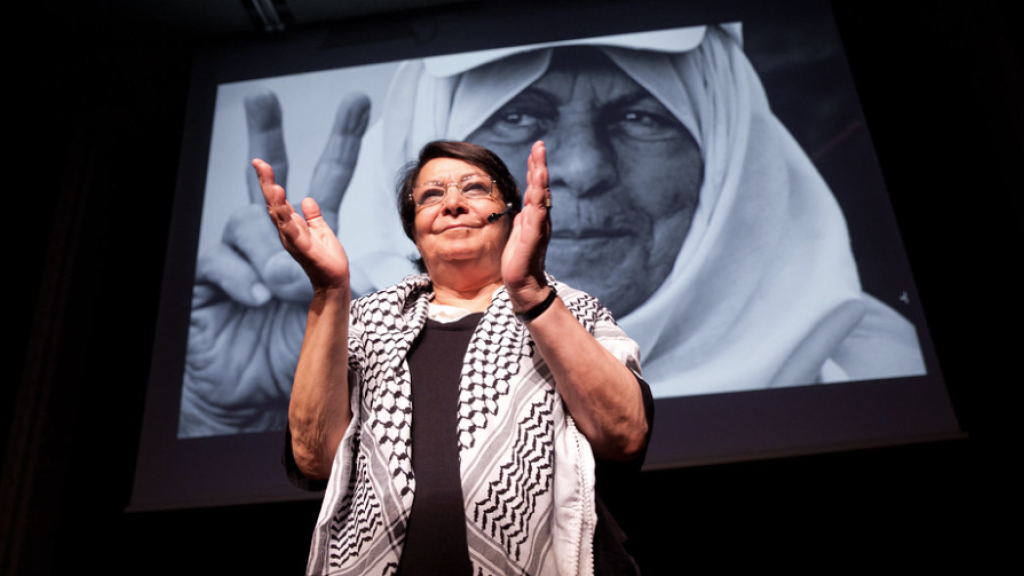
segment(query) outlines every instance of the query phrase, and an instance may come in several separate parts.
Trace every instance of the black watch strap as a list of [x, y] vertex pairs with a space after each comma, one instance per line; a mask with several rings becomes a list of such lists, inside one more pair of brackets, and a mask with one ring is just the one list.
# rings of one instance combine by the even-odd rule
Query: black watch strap
[[521, 313], [516, 313], [517, 318], [524, 323], [526, 323], [536, 318], [546, 311], [554, 301], [557, 296], [557, 293], [554, 287], [550, 287], [550, 291], [545, 300], [531, 309]]

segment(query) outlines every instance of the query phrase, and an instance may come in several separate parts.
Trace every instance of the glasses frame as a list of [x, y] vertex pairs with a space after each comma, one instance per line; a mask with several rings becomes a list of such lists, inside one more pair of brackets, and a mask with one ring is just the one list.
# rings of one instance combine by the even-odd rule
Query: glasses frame
[[[455, 186], [458, 189], [461, 196], [468, 200], [481, 199], [485, 198], [494, 199], [494, 188], [495, 180], [487, 176], [483, 176], [476, 174], [469, 174], [459, 181], [446, 183], [442, 182], [428, 182], [414, 187], [409, 196], [411, 201], [417, 209], [430, 207], [442, 204], [447, 195], [449, 187]], [[426, 204], [419, 204], [416, 200], [415, 191], [427, 186], [440, 186], [444, 188], [445, 192], [436, 203]], [[466, 196], [464, 185], [467, 181], [478, 182], [473, 178], [478, 178], [489, 182], [488, 192], [487, 196], [474, 197]]]

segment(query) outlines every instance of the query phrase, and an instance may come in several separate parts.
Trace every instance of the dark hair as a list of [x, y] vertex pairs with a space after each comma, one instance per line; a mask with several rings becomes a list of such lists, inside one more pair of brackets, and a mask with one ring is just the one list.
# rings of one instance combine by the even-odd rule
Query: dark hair
[[[494, 180], [494, 184], [501, 194], [501, 200], [510, 207], [509, 216], [513, 216], [521, 210], [521, 196], [515, 180], [502, 160], [490, 150], [471, 143], [450, 141], [434, 141], [425, 145], [420, 152], [418, 159], [407, 164], [399, 173], [396, 184], [397, 204], [404, 232], [414, 242], [414, 232], [416, 207], [411, 195], [423, 167], [433, 159], [448, 158], [464, 161], [482, 170]], [[413, 259], [420, 271], [426, 271], [421, 259]]]

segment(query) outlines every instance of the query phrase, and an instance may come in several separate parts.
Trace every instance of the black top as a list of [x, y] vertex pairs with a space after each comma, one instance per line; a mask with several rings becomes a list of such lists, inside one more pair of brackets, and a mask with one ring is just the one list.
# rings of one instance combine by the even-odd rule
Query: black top
[[423, 331], [410, 350], [409, 361], [414, 411], [412, 422], [412, 468], [415, 474], [416, 490], [398, 571], [398, 576], [425, 575], [472, 575], [472, 568], [468, 552], [465, 511], [460, 473], [457, 428], [461, 370], [470, 339], [483, 313], [475, 313], [449, 324], [428, 319]]

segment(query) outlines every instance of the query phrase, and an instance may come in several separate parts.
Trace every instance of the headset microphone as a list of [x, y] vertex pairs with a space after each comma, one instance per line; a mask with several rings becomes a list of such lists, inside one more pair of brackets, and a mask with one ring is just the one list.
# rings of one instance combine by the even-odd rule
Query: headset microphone
[[502, 217], [507, 214], [511, 211], [512, 207], [511, 203], [507, 203], [507, 208], [504, 212], [498, 213], [491, 213], [487, 219], [489, 223], [493, 223], [498, 221]]

